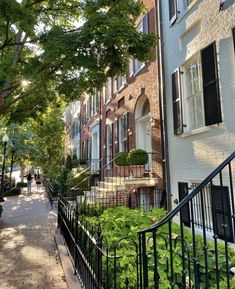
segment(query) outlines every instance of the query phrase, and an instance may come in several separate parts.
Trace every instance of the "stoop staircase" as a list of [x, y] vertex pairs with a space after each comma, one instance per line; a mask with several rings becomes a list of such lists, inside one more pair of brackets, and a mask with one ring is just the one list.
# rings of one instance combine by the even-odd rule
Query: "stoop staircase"
[[[147, 206], [147, 198], [144, 202], [144, 196], [142, 196], [142, 202], [140, 202], [138, 194], [139, 194], [140, 189], [151, 188], [157, 190], [156, 194], [160, 195], [160, 183], [159, 179], [152, 171], [152, 160], [154, 160], [153, 153], [151, 153], [151, 165], [150, 163], [144, 166], [138, 165], [130, 167], [126, 166], [120, 168], [115, 165], [115, 158], [105, 164], [103, 159], [95, 163], [94, 161], [90, 161], [92, 165], [86, 169], [94, 174], [99, 176], [99, 180], [91, 182], [90, 191], [84, 191], [84, 197], [80, 199], [83, 201], [85, 199], [87, 204], [92, 205], [98, 205], [107, 207], [111, 207], [124, 205], [128, 205], [133, 207], [131, 204], [133, 197], [135, 200], [135, 207], [139, 205], [143, 205]], [[151, 208], [152, 207], [161, 201], [152, 201], [156, 204], [151, 204]], [[93, 167], [100, 168], [96, 171], [94, 171]], [[156, 197], [151, 197], [159, 200], [160, 196]], [[78, 184], [74, 189], [80, 185]]]

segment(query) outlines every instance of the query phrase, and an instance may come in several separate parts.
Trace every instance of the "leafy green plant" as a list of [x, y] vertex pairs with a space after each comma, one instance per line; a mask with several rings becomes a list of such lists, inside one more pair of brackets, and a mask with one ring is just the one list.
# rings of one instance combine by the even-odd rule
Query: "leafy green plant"
[[1, 218], [3, 211], [2, 205], [0, 203], [0, 218]]
[[137, 148], [133, 148], [135, 149], [130, 150], [127, 157], [127, 160], [130, 165], [144, 165], [148, 163], [148, 155], [146, 151], [142, 149]]
[[[117, 288], [124, 289], [126, 276], [128, 279], [130, 289], [136, 289], [136, 272], [137, 266], [136, 262], [138, 254], [137, 248], [138, 244], [138, 231], [149, 226], [153, 223], [159, 222], [167, 212], [161, 209], [154, 209], [150, 212], [143, 209], [131, 210], [125, 207], [117, 207], [105, 210], [99, 217], [90, 216], [86, 217], [86, 221], [92, 225], [100, 223], [102, 230], [102, 235], [106, 245], [109, 249], [109, 255], [114, 257], [114, 250], [119, 257], [117, 261], [115, 271], [112, 261], [112, 257], [109, 265], [110, 271], [110, 276], [116, 272], [117, 276]], [[169, 240], [169, 228], [167, 224], [157, 230], [158, 272], [160, 280], [159, 289], [165, 289], [170, 288], [171, 277], [170, 264], [171, 255], [174, 262], [173, 266], [174, 270], [174, 278], [175, 284], [174, 288], [182, 288], [182, 255], [181, 232], [180, 224], [172, 223], [172, 252], [170, 252]], [[184, 244], [185, 256], [191, 259], [190, 263], [187, 262], [186, 275], [187, 284], [192, 284], [185, 288], [193, 288], [194, 279], [194, 271], [195, 269], [193, 260], [195, 259], [200, 270], [199, 279], [201, 289], [206, 289], [206, 284], [205, 279], [207, 274], [208, 278], [209, 288], [216, 289], [216, 271], [215, 242], [207, 240], [206, 246], [207, 254], [207, 271], [205, 265], [204, 251], [205, 245], [202, 235], [196, 233], [195, 241], [195, 245], [192, 241], [192, 232], [189, 230], [184, 230]], [[228, 252], [229, 266], [232, 267], [235, 265], [235, 257], [234, 250], [229, 244], [226, 250], [224, 243], [218, 241], [217, 245], [219, 260], [220, 288], [226, 288], [226, 251]], [[151, 232], [145, 236], [147, 241], [146, 246], [149, 268], [148, 277], [149, 275], [149, 288], [153, 288], [154, 272], [154, 246]], [[231, 288], [235, 289], [235, 283], [231, 275]], [[108, 288], [113, 288], [113, 284], [111, 280]], [[190, 266], [191, 275], [189, 277], [189, 271], [187, 266]], [[196, 256], [194, 257], [194, 244], [196, 249]]]
[[[83, 192], [90, 189], [90, 175], [85, 169], [79, 168], [74, 168], [68, 173], [66, 183], [67, 190], [66, 195], [68, 196], [83, 195]], [[75, 187], [76, 185], [77, 190], [74, 190], [71, 188]]]
[[72, 160], [71, 155], [68, 155], [66, 161], [66, 168], [70, 170], [72, 169]]
[[23, 182], [17, 182], [16, 187], [27, 187], [27, 183]]
[[114, 161], [117, 166], [125, 166], [129, 165], [127, 158], [128, 157], [128, 153], [126, 152], [120, 152], [116, 154], [115, 157]]
[[74, 153], [72, 157], [72, 160], [77, 160], [78, 159], [76, 153]]
[[5, 193], [5, 196], [14, 196], [19, 195], [21, 191], [20, 188], [21, 187], [15, 187], [9, 190]]

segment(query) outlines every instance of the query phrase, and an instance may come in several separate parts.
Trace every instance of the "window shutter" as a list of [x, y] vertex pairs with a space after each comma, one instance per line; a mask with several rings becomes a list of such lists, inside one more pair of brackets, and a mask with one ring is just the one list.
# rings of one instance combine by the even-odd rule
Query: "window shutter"
[[234, 49], [234, 53], [235, 51], [235, 26], [232, 30], [233, 37]]
[[148, 14], [145, 14], [142, 21], [143, 21], [143, 31], [144, 33], [148, 33], [149, 30], [148, 25]]
[[129, 111], [128, 113], [127, 111], [126, 118], [126, 128], [127, 142], [127, 151], [129, 151], [129, 132], [128, 134], [129, 130], [129, 126], [130, 120], [129, 121], [130, 115]]
[[173, 107], [173, 111], [174, 129], [174, 133], [177, 135], [183, 133], [182, 111], [181, 97], [180, 78], [180, 73], [178, 68], [172, 75], [172, 91]]
[[205, 125], [210, 125], [222, 122], [221, 115], [219, 88], [218, 76], [216, 56], [216, 47], [215, 42], [201, 51], [202, 66], [203, 86], [204, 103], [205, 117]]
[[177, 0], [169, 0], [169, 17], [171, 24], [173, 24], [177, 18]]
[[114, 150], [115, 148], [115, 152], [116, 154], [119, 150], [119, 130], [118, 128], [119, 122], [117, 119], [115, 122], [114, 140], [115, 142], [115, 146]]
[[[212, 208], [213, 219], [215, 232], [214, 233], [218, 235], [220, 239], [226, 239], [230, 242], [234, 242], [234, 237], [232, 221], [231, 206], [230, 204], [229, 189], [227, 186], [217, 186], [213, 185], [211, 190]], [[224, 228], [226, 228], [226, 233], [224, 229]]]
[[[189, 204], [186, 204], [182, 209], [180, 214], [181, 222], [183, 222], [184, 225], [190, 227], [190, 213]], [[180, 182], [178, 183], [179, 201], [181, 202], [188, 194], [188, 183]]]

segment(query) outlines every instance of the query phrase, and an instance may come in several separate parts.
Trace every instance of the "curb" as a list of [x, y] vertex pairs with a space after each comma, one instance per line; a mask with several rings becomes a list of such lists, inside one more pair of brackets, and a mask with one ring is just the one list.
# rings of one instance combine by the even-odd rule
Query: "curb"
[[81, 285], [78, 279], [77, 275], [74, 275], [74, 269], [71, 262], [68, 252], [67, 248], [64, 243], [64, 240], [61, 234], [57, 233], [55, 233], [54, 239], [57, 247], [58, 249], [59, 256], [62, 266], [65, 276], [68, 288], [69, 289], [82, 289]]

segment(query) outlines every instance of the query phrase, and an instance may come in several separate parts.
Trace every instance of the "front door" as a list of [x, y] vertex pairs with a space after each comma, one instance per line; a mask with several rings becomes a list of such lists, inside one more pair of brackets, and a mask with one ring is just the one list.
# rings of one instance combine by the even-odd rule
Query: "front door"
[[[143, 117], [137, 121], [137, 148], [140, 148], [144, 150], [148, 153], [151, 153], [152, 151], [151, 129], [150, 120], [150, 115], [148, 115]], [[152, 168], [152, 158], [151, 154], [148, 154], [149, 161], [147, 165], [146, 166], [146, 170], [151, 170]]]
[[92, 128], [91, 133], [92, 131], [91, 155], [91, 170], [94, 172], [98, 170], [99, 168], [99, 160], [100, 156], [99, 149], [99, 127], [100, 126], [96, 125]]

